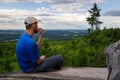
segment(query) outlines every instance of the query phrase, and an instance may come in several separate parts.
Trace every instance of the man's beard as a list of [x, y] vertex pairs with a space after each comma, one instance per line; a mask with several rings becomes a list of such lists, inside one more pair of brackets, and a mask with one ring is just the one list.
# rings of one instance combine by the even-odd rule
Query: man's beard
[[34, 33], [38, 33], [38, 29], [34, 29]]

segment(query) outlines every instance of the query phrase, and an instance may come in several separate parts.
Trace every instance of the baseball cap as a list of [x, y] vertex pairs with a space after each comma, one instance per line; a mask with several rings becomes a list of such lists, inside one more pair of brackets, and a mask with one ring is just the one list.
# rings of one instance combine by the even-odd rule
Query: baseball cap
[[32, 24], [36, 22], [40, 22], [41, 21], [37, 19], [34, 17], [27, 17], [24, 22], [26, 26], [27, 25]]

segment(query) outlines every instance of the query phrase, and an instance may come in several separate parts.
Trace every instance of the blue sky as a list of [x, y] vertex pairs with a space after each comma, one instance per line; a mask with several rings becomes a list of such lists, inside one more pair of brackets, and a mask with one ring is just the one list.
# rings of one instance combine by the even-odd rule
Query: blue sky
[[0, 29], [25, 29], [24, 24], [24, 19], [28, 16], [33, 16], [40, 20], [42, 20], [43, 21], [39, 23], [39, 26], [45, 29], [86, 29], [89, 27], [90, 27], [86, 21], [86, 18], [89, 17], [90, 13], [89, 15], [88, 9], [92, 8], [93, 7], [93, 3], [96, 2], [98, 6], [101, 10], [101, 17], [98, 19], [100, 20], [103, 22], [105, 22], [101, 25], [101, 29], [105, 27], [109, 28], [114, 27], [112, 28], [119, 27], [120, 27], [120, 9], [119, 4], [120, 6], [120, 0], [2, 0], [0, 2]]

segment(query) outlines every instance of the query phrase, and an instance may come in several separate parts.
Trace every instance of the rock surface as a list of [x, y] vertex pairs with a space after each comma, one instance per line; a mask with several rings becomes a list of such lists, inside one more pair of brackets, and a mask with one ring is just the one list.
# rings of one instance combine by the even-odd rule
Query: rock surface
[[109, 73], [108, 71], [108, 75], [107, 79], [110, 80], [120, 80], [120, 41], [117, 42], [110, 45], [105, 48], [106, 60], [108, 69]]
[[69, 67], [65, 68], [62, 68], [61, 70], [49, 72], [34, 73], [30, 73], [26, 74], [21, 72], [15, 72], [6, 74], [0, 75], [0, 80], [107, 80], [107, 68], [92, 68], [88, 67], [90, 68], [86, 67], [80, 68], [74, 68]]

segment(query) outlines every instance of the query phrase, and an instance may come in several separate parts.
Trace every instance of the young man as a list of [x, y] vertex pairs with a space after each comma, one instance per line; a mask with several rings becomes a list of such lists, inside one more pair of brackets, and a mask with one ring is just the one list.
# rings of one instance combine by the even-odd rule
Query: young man
[[[45, 31], [41, 28], [38, 28], [38, 20], [36, 18], [32, 17], [27, 17], [24, 22], [25, 24], [26, 29], [26, 33], [20, 36], [20, 37], [16, 46], [16, 52], [18, 63], [23, 72], [27, 73], [32, 72], [38, 72], [49, 71], [55, 69], [60, 69], [63, 63], [63, 57], [60, 55], [53, 56], [51, 57], [47, 58], [46, 59], [44, 55], [40, 55], [39, 52], [40, 49], [42, 45], [42, 40], [44, 32]], [[38, 44], [36, 44], [36, 43], [33, 39], [32, 37], [34, 33], [39, 33], [40, 35], [39, 34]]]

